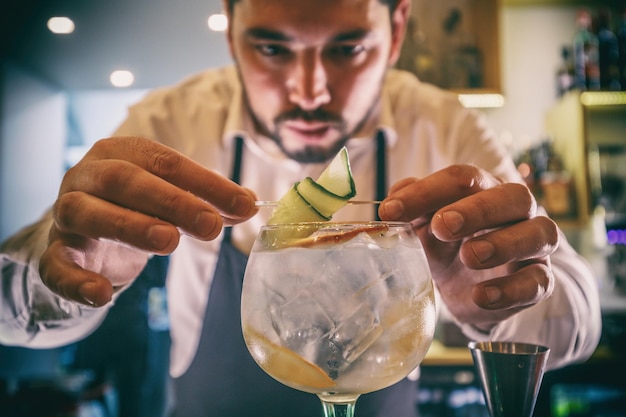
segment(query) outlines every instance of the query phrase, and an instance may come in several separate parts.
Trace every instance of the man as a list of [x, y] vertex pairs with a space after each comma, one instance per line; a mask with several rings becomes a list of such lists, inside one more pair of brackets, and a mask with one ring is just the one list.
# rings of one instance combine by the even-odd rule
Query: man
[[[238, 293], [230, 299], [220, 291], [229, 284], [239, 286], [247, 254], [258, 229], [270, 213], [256, 211], [254, 199], [278, 199], [298, 179], [317, 176], [342, 145], [348, 146], [359, 199], [385, 198], [378, 211], [381, 219], [412, 221], [424, 244], [440, 297], [465, 334], [474, 339], [515, 340], [549, 345], [551, 368], [586, 359], [599, 341], [600, 317], [597, 291], [588, 265], [569, 246], [553, 221], [543, 215], [506, 152], [501, 148], [475, 112], [462, 108], [455, 96], [422, 83], [407, 73], [389, 70], [398, 57], [410, 8], [410, 0], [233, 0], [224, 4], [229, 15], [228, 41], [236, 66], [195, 75], [177, 86], [154, 92], [134, 107], [112, 138], [98, 142], [64, 178], [51, 214], [4, 246], [12, 261], [3, 270], [15, 271], [5, 275], [2, 343], [50, 347], [83, 337], [96, 327], [119, 292], [129, 285], [143, 268], [150, 254], [171, 254], [167, 283], [172, 327], [172, 364], [178, 415], [322, 415], [317, 398], [282, 387], [261, 372], [245, 352], [238, 323]], [[356, 415], [414, 416], [414, 385], [407, 379], [390, 388], [360, 397]], [[372, 208], [354, 205], [339, 212], [335, 219], [372, 219]]]

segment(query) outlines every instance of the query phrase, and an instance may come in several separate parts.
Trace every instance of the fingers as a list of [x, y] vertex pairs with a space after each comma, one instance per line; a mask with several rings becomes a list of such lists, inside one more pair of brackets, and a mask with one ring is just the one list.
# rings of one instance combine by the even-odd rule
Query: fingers
[[379, 208], [379, 216], [385, 220], [411, 221], [428, 213], [432, 213], [449, 204], [455, 203], [464, 198], [499, 185], [500, 181], [487, 173], [473, 166], [467, 165], [454, 165], [430, 175], [422, 179], [410, 178], [401, 181], [392, 186], [388, 196]]
[[180, 229], [197, 238], [204, 240], [214, 239], [219, 233], [224, 224], [235, 224], [248, 218], [257, 212], [254, 193], [188, 159], [181, 154], [153, 141], [136, 138], [114, 138], [98, 141], [81, 162], [67, 172], [55, 208], [55, 222], [61, 231], [95, 238], [102, 237], [125, 242], [139, 248], [162, 254], [170, 253], [178, 243]]
[[459, 256], [464, 265], [473, 269], [487, 269], [510, 262], [547, 257], [555, 251], [559, 244], [559, 236], [556, 224], [548, 218], [540, 216], [528, 220], [512, 224], [508, 226], [488, 232], [462, 242], [459, 252]]
[[441, 242], [463, 242], [458, 252], [464, 265], [474, 269], [487, 269], [513, 261], [547, 256], [557, 248], [559, 236], [556, 224], [546, 217], [536, 217], [537, 203], [527, 186], [515, 183], [504, 183], [484, 171], [472, 166], [452, 166], [423, 179], [406, 179], [395, 184], [385, 202], [381, 205], [380, 214], [383, 219], [411, 221], [418, 226], [429, 225], [429, 233]]
[[411, 221], [418, 232], [427, 252], [434, 280], [451, 313], [460, 321], [470, 323], [487, 330], [497, 323], [547, 298], [553, 291], [554, 277], [550, 267], [550, 255], [558, 248], [559, 236], [557, 225], [547, 217], [537, 216], [537, 203], [529, 189], [522, 184], [508, 183], [476, 167], [465, 165], [458, 165], [444, 169], [422, 179], [409, 178], [396, 183], [379, 209], [379, 216], [385, 220]]
[[[156, 191], [152, 187], [160, 184], [156, 179], [161, 179], [173, 185], [184, 192], [188, 192], [208, 202], [227, 218], [248, 218], [256, 212], [253, 194], [219, 174], [209, 170], [178, 152], [156, 142], [139, 138], [112, 138], [97, 142], [84, 159], [85, 164], [99, 160], [126, 161], [127, 165], [120, 166], [121, 172], [117, 171], [117, 165], [108, 168], [95, 165], [91, 167], [92, 176], [85, 176], [90, 184], [95, 183], [91, 179], [96, 178], [103, 189], [114, 190], [121, 179], [125, 180], [122, 185], [126, 188], [135, 183], [135, 190], [140, 189], [145, 192]], [[133, 164], [140, 170], [151, 174], [155, 179], [151, 183], [146, 174], [137, 178], [133, 177]], [[83, 182], [79, 187], [89, 186]]]
[[[136, 227], [146, 226], [150, 216], [160, 219], [182, 228], [197, 237], [206, 239], [213, 238], [218, 234], [222, 224], [221, 217], [216, 209], [194, 195], [139, 167], [125, 161], [113, 160], [99, 160], [82, 165], [80, 179], [65, 188], [65, 193], [61, 194], [57, 202], [58, 218], [65, 213], [69, 213], [62, 225], [81, 223], [72, 217], [77, 213], [90, 211], [95, 215], [100, 212], [101, 215], [83, 220], [86, 222], [102, 222], [100, 229], [104, 229], [117, 226], [116, 230], [142, 217], [138, 215], [143, 212], [144, 218]], [[125, 209], [130, 209], [138, 213], [133, 215]], [[155, 218], [148, 223], [158, 223]], [[111, 213], [111, 217], [102, 215]], [[75, 231], [67, 227], [67, 231]], [[111, 237], [105, 234], [101, 236]]]
[[54, 241], [44, 253], [40, 260], [39, 272], [45, 285], [57, 294], [66, 299], [92, 306], [103, 306], [111, 300], [114, 288], [109, 280], [96, 273], [81, 268], [72, 258], [79, 255], [72, 256], [72, 251], [58, 241]]
[[536, 215], [537, 204], [530, 190], [522, 184], [508, 183], [499, 185], [475, 194], [468, 196], [438, 210], [433, 217], [431, 225], [433, 233], [439, 239], [445, 241], [455, 240], [483, 230], [504, 226], [512, 223], [532, 218]]
[[40, 261], [40, 273], [45, 284], [62, 297], [91, 305], [103, 305], [111, 299], [114, 287], [128, 284], [137, 276], [145, 264], [148, 253], [169, 254], [178, 246], [181, 231], [203, 240], [215, 239], [225, 224], [233, 224], [246, 220], [257, 212], [254, 193], [217, 173], [207, 169], [176, 151], [156, 142], [139, 138], [112, 138], [98, 141], [82, 160], [66, 173], [53, 211], [54, 223], [50, 233], [49, 246]]
[[533, 305], [549, 297], [553, 290], [554, 284], [554, 278], [551, 270], [548, 264], [543, 262], [532, 262], [518, 270], [514, 274], [507, 276], [485, 281], [475, 285], [472, 290], [472, 300], [480, 307], [487, 310], [512, 310], [521, 309], [527, 306]]
[[[55, 202], [54, 210], [57, 228], [63, 233], [79, 235], [95, 239], [104, 238], [124, 242], [140, 249], [160, 254], [168, 254], [175, 249], [179, 241], [179, 232], [176, 226], [160, 219], [131, 210], [82, 192], [71, 192], [63, 195]], [[187, 230], [193, 230], [197, 237], [208, 239], [214, 238], [219, 233], [221, 225], [221, 218], [214, 213], [196, 210], [189, 212], [197, 214], [191, 220], [183, 219]], [[178, 220], [170, 216], [167, 220], [174, 222]]]

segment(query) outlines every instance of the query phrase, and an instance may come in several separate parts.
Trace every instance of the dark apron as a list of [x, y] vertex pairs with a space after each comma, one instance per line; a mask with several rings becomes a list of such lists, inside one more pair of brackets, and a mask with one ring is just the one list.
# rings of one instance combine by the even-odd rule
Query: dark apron
[[[276, 381], [265, 373], [254, 361], [246, 348], [241, 331], [240, 314], [241, 291], [247, 256], [238, 251], [231, 243], [231, 229], [227, 228], [222, 242], [206, 309], [203, 327], [195, 356], [187, 371], [174, 381], [176, 412], [176, 417], [238, 417], [242, 416], [267, 417], [291, 416], [296, 417], [320, 417], [324, 415], [319, 398], [315, 395], [294, 390]], [[356, 417], [416, 417], [416, 383], [405, 379], [396, 385], [374, 393], [363, 395], [357, 400]], [[239, 183], [243, 141], [237, 138], [232, 180]], [[381, 146], [384, 153], [384, 137], [379, 134], [379, 157]], [[384, 192], [379, 185], [385, 180], [378, 182], [377, 197], [384, 196]], [[378, 157], [379, 179], [382, 166]]]
[[[68, 349], [74, 350], [72, 369], [87, 369], [96, 373], [96, 378], [104, 380], [112, 384], [116, 392], [120, 417], [157, 417], [164, 416], [167, 405], [167, 383], [169, 376], [169, 355], [171, 344], [168, 321], [159, 321], [157, 316], [167, 317], [164, 288], [169, 257], [153, 256], [133, 284], [120, 295], [102, 323], [94, 332]], [[154, 297], [155, 293], [161, 296], [162, 305], [155, 304]]]

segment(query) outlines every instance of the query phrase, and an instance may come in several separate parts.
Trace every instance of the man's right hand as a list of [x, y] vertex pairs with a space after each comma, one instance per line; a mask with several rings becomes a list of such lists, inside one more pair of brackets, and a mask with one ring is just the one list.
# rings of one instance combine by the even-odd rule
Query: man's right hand
[[150, 253], [169, 254], [178, 246], [181, 231], [202, 240], [216, 239], [225, 224], [236, 224], [249, 218], [256, 213], [254, 194], [219, 174], [207, 169], [176, 151], [154, 141], [132, 137], [104, 139], [96, 143], [83, 159], [66, 173], [61, 185], [59, 195], [53, 209], [54, 223], [49, 234], [49, 246], [41, 257], [39, 269], [43, 281], [51, 290], [68, 299], [94, 306], [102, 306], [111, 300], [113, 288], [128, 284], [136, 277], [144, 266]]

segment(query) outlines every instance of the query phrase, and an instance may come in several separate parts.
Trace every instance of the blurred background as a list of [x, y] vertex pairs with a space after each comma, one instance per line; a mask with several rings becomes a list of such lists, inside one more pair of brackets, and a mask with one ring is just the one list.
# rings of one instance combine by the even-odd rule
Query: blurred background
[[[624, 387], [626, 308], [626, 91], [625, 71], [626, 1], [620, 0], [414, 0], [411, 23], [399, 67], [459, 94], [460, 101], [483, 112], [503, 144], [508, 148], [534, 193], [597, 272], [602, 297], [604, 325], [602, 343], [594, 357], [586, 363], [546, 375], [536, 416], [626, 416], [626, 391]], [[153, 88], [173, 84], [196, 72], [231, 63], [225, 40], [222, 4], [217, 0], [10, 0], [0, 15], [0, 241], [40, 216], [54, 200], [63, 174], [96, 140], [108, 136], [125, 116], [127, 107]], [[0, 415], [23, 399], [53, 388], [68, 393], [75, 400], [90, 389], [94, 396], [76, 402], [73, 416], [124, 415], [120, 407], [121, 388], [115, 378], [94, 375], [95, 365], [77, 366], [84, 346], [73, 346], [44, 352], [0, 346]], [[438, 338], [422, 368], [422, 387], [415, 400], [425, 416], [486, 416], [463, 337], [449, 321], [440, 321]], [[162, 274], [149, 271], [145, 288], [135, 289], [143, 301], [140, 327], [151, 342], [137, 348], [161, 365], [153, 379], [161, 381], [167, 366], [168, 332], [163, 313]], [[588, 71], [599, 79], [580, 82], [576, 76], [577, 46], [594, 44], [599, 58]], [[168, 385], [143, 394], [166, 411]], [[615, 62], [599, 61], [614, 42], [622, 51]], [[114, 329], [123, 319], [109, 318]], [[162, 319], [148, 319], [148, 309]], [[133, 416], [160, 414], [135, 411]]]

